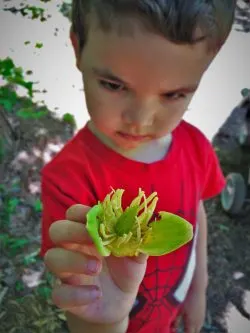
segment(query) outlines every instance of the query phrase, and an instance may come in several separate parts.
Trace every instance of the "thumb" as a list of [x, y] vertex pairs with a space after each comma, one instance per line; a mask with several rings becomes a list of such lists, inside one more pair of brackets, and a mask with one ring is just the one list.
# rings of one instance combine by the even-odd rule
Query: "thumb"
[[123, 292], [137, 292], [139, 286], [142, 281], [145, 274], [147, 263], [147, 256], [143, 255], [136, 257], [116, 257], [111, 255], [111, 256], [106, 258], [106, 262], [108, 266], [110, 275], [111, 275], [114, 282]]

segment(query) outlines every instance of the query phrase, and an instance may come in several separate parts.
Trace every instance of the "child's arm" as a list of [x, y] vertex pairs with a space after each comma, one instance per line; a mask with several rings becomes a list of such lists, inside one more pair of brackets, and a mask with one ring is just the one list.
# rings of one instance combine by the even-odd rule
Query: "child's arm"
[[192, 283], [192, 287], [195, 288], [199, 288], [205, 290], [206, 290], [208, 283], [207, 257], [207, 219], [205, 210], [203, 202], [201, 201], [199, 206], [197, 218], [198, 220], [199, 229], [197, 241], [196, 254], [196, 267]]
[[208, 281], [207, 262], [207, 221], [206, 214], [202, 200], [200, 203], [197, 217], [198, 221], [199, 228], [196, 247], [196, 266], [192, 282], [186, 298], [183, 305], [182, 310], [180, 314], [176, 320], [176, 326], [178, 327], [180, 319], [183, 319], [183, 323], [185, 328], [186, 333], [200, 332], [201, 329], [204, 323], [206, 310], [206, 293]]

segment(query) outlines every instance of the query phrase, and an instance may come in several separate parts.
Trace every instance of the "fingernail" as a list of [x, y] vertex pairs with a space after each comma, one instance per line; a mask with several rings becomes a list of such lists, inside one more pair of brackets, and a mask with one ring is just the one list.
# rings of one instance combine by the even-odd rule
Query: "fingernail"
[[87, 263], [87, 268], [90, 273], [97, 273], [99, 269], [99, 262], [95, 260], [89, 260]]

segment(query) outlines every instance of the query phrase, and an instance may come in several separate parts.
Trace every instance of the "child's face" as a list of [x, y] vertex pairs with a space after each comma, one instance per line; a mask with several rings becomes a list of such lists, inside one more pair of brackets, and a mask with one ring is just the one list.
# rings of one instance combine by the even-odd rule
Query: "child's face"
[[205, 40], [194, 45], [178, 45], [171, 42], [158, 35], [144, 31], [138, 27], [132, 35], [119, 35], [115, 32], [106, 33], [98, 29], [90, 29], [88, 33], [88, 40], [81, 55], [78, 59], [78, 67], [83, 74], [85, 92], [88, 110], [93, 123], [98, 131], [108, 138], [118, 147], [124, 150], [133, 149], [150, 140], [159, 138], [171, 132], [178, 124], [182, 118], [205, 70], [206, 70], [214, 55], [207, 53]]

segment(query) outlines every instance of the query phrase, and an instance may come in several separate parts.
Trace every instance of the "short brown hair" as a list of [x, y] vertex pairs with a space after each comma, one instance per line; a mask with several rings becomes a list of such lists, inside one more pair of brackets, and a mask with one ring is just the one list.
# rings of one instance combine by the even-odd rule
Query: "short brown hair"
[[196, 29], [199, 28], [208, 41], [209, 50], [219, 49], [223, 44], [227, 38], [231, 30], [234, 19], [236, 0], [72, 0], [72, 30], [78, 38], [81, 51], [87, 39], [89, 20], [94, 16], [97, 20], [98, 26], [105, 31], [109, 31], [113, 29], [119, 29], [119, 31], [123, 31], [132, 26], [127, 23], [128, 19], [135, 18], [140, 21], [145, 28], [164, 36], [169, 40], [176, 43], [191, 44], [195, 42], [194, 37]]

